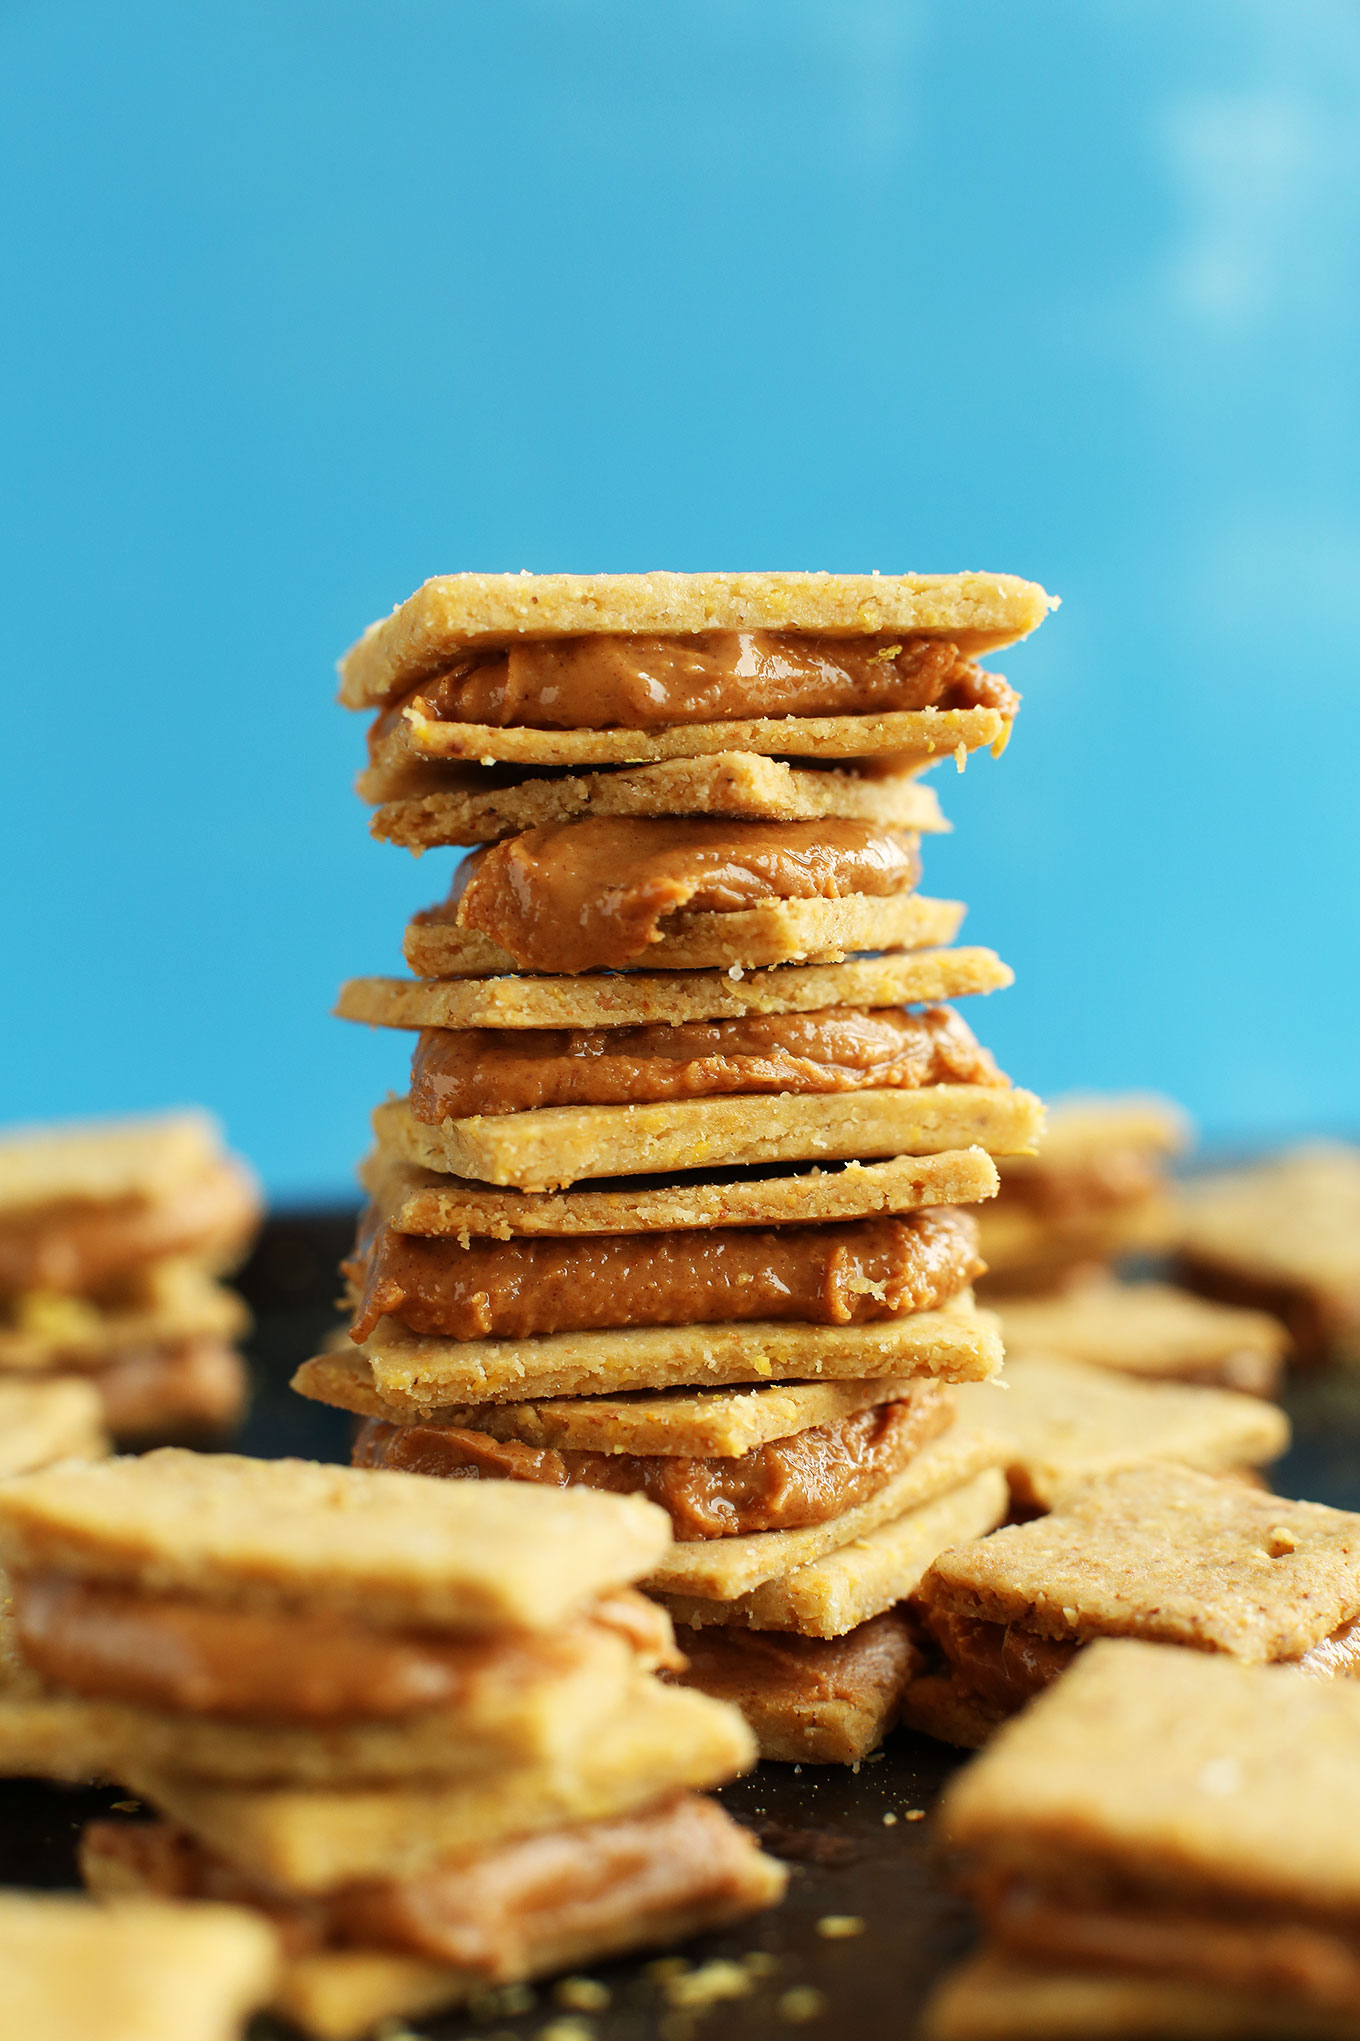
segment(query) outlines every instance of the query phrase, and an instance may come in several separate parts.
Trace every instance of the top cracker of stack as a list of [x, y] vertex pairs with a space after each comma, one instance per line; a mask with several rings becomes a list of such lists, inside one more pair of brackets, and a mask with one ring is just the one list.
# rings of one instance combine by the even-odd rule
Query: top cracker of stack
[[[1001, 1344], [969, 1290], [979, 1266], [969, 1205], [996, 1191], [994, 1155], [1029, 1152], [1042, 1126], [1039, 1101], [1012, 1086], [943, 1000], [1010, 982], [992, 951], [952, 946], [964, 909], [917, 893], [919, 833], [946, 826], [919, 773], [935, 759], [1005, 745], [1018, 697], [974, 657], [1032, 631], [1051, 605], [1039, 588], [1004, 576], [661, 575], [610, 577], [453, 576], [428, 583], [342, 662], [344, 701], [378, 710], [362, 792], [379, 804], [375, 833], [410, 846], [480, 843], [445, 902], [411, 921], [404, 948], [416, 978], [354, 980], [340, 999], [346, 1018], [420, 1030], [409, 1097], [380, 1106], [365, 1182], [373, 1202], [351, 1262], [353, 1346], [305, 1365], [298, 1387], [372, 1419], [358, 1451], [375, 1465], [642, 1489], [666, 1503], [680, 1542], [649, 1583], [691, 1625], [832, 1645], [894, 1605], [945, 1542], [990, 1527], [1005, 1507], [1002, 1447], [953, 1431], [947, 1383], [995, 1373]], [[900, 1638], [857, 1726], [816, 1754], [792, 1735], [778, 1754], [852, 1755], [902, 1671]]]
[[232, 1343], [248, 1322], [244, 1306], [215, 1279], [242, 1259], [258, 1225], [258, 1191], [244, 1166], [223, 1151], [215, 1122], [200, 1112], [179, 1112], [143, 1119], [16, 1129], [0, 1138], [0, 1416], [0, 1470], [14, 1472], [65, 1452], [101, 1451], [100, 1424], [125, 1441], [217, 1430], [238, 1417], [245, 1397], [246, 1373]]

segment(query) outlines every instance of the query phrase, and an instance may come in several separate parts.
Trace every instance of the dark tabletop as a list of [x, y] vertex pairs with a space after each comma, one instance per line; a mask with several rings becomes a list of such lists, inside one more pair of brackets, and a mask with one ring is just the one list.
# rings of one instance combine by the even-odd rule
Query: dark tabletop
[[[764, 1765], [717, 1796], [792, 1870], [788, 1898], [777, 1911], [685, 1946], [688, 1968], [760, 1953], [760, 1961], [698, 1981], [743, 1994], [689, 2007], [684, 1977], [656, 1975], [652, 1957], [591, 1966], [588, 1974], [611, 1988], [609, 2010], [584, 2014], [559, 2003], [551, 1983], [494, 2000], [476, 2011], [414, 2022], [414, 2032], [447, 2041], [476, 2031], [535, 2038], [554, 2019], [580, 2023], [580, 2030], [548, 2041], [637, 2041], [656, 2035], [663, 2041], [769, 2041], [805, 2026], [810, 2041], [850, 2032], [860, 2041], [902, 2041], [933, 1979], [969, 1945], [969, 1917], [938, 1876], [928, 1813], [959, 1758], [938, 1744], [902, 1731], [860, 1767]], [[278, 1216], [238, 1281], [258, 1319], [250, 1349], [257, 1384], [253, 1407], [234, 1445], [252, 1454], [347, 1460], [352, 1419], [291, 1394], [288, 1376], [336, 1323], [337, 1261], [353, 1240], [353, 1213], [333, 1211]], [[1273, 1473], [1278, 1492], [1360, 1510], [1360, 1374], [1333, 1370], [1296, 1378], [1284, 1402], [1296, 1428], [1293, 1448]], [[83, 1822], [126, 1796], [25, 1782], [0, 1782], [0, 1884], [55, 1887], [75, 1885], [74, 1845]], [[840, 1917], [863, 1924], [859, 1933], [827, 1936], [817, 1926]], [[282, 2031], [262, 2021], [252, 2032], [262, 2040]]]

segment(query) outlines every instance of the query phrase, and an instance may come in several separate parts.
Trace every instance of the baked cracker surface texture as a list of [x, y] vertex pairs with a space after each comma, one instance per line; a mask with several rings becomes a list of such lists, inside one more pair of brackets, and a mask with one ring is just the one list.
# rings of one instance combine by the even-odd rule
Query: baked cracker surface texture
[[[837, 1006], [878, 1007], [940, 1001], [1003, 988], [1013, 981], [1013, 972], [989, 949], [964, 946], [956, 948], [929, 947], [826, 965], [785, 964], [758, 971], [636, 971], [558, 978], [517, 974], [490, 978], [359, 978], [343, 985], [336, 1009], [338, 1017], [369, 1024], [404, 1028], [492, 1026], [510, 1028], [626, 1026], [740, 1018], [748, 1014], [811, 1011]], [[957, 912], [943, 921], [947, 943], [961, 922], [962, 909], [948, 902]]]
[[1267, 1313], [1211, 1302], [1169, 1284], [1149, 1281], [1125, 1282], [1103, 1277], [1077, 1284], [1053, 1297], [1009, 1300], [999, 1307], [1008, 1352], [1043, 1351], [1134, 1375], [1212, 1383], [1258, 1395], [1271, 1393], [1278, 1381], [1289, 1337], [1282, 1323]]
[[1034, 1353], [1008, 1356], [1003, 1385], [964, 1386], [960, 1391], [960, 1415], [1003, 1436], [1009, 1445], [1008, 1473], [1016, 1502], [1049, 1509], [1072, 1482], [1151, 1461], [1171, 1461], [1215, 1474], [1270, 1462], [1286, 1450], [1291, 1433], [1287, 1418], [1273, 1405], [1232, 1391], [1168, 1382], [1138, 1381], [1077, 1361]]
[[1242, 1483], [1163, 1463], [1125, 1469], [1067, 1487], [1051, 1514], [942, 1554], [924, 1585], [931, 1603], [983, 1621], [1019, 1624], [1044, 1636], [1084, 1641], [1098, 1636], [1127, 1635], [1257, 1662], [1296, 1658], [1360, 1612], [1360, 1516], [1260, 1492]]
[[262, 1916], [238, 1907], [131, 1899], [105, 1906], [66, 1894], [0, 1893], [0, 1996], [6, 2031], [17, 2041], [198, 2041], [236, 2041], [246, 2017], [270, 1998], [281, 1966], [277, 1938]]
[[403, 1474], [163, 1449], [147, 1455], [55, 1468], [9, 1480], [0, 1491], [0, 1561], [14, 1569], [53, 1569], [132, 1584], [150, 1595], [185, 1593], [268, 1608], [305, 1607], [357, 1615], [366, 1623], [470, 1631], [553, 1628], [603, 1592], [649, 1571], [671, 1540], [665, 1513], [637, 1497], [488, 1483], [436, 1483]]
[[1223, 1656], [1119, 1639], [1095, 1643], [951, 1783], [940, 1809], [941, 1828], [947, 1844], [990, 1866], [1025, 1869], [1079, 1863], [1169, 1884], [1204, 1899], [1355, 1915], [1360, 1887], [1360, 1683], [1304, 1679], [1285, 1666], [1245, 1666]]
[[1010, 575], [975, 572], [958, 574], [842, 575], [820, 572], [713, 572], [690, 574], [655, 571], [636, 575], [458, 574], [432, 577], [387, 617], [374, 622], [340, 662], [342, 702], [355, 708], [379, 704], [473, 648], [509, 645], [517, 640], [608, 634], [689, 635], [717, 630], [798, 631], [845, 636], [899, 632], [946, 638], [971, 655], [998, 648], [1033, 632], [1056, 604], [1038, 585]]

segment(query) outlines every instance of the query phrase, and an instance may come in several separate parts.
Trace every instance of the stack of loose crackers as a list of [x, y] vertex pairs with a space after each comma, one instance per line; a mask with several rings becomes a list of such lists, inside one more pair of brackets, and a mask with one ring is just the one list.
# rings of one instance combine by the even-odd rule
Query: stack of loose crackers
[[988, 1264], [985, 1297], [999, 1311], [1008, 1353], [1054, 1355], [1159, 1382], [1201, 1383], [1259, 1396], [1271, 1396], [1278, 1387], [1289, 1337], [1279, 1317], [1247, 1305], [1278, 1302], [1257, 1288], [1200, 1283], [1204, 1297], [1165, 1281], [1128, 1280], [1118, 1272], [1127, 1257], [1161, 1253], [1178, 1243], [1198, 1193], [1173, 1191], [1167, 1165], [1188, 1143], [1186, 1116], [1165, 1099], [1133, 1094], [1125, 1096], [1075, 1095], [1051, 1105], [1042, 1154], [1002, 1161], [1000, 1195], [981, 1217], [982, 1252]]
[[182, 1112], [148, 1119], [23, 1129], [0, 1136], [0, 1471], [18, 1471], [64, 1454], [106, 1450], [105, 1431], [126, 1442], [219, 1431], [240, 1416], [247, 1376], [234, 1344], [248, 1322], [243, 1304], [217, 1280], [243, 1257], [258, 1224], [258, 1191], [244, 1166], [223, 1151], [216, 1125], [204, 1113]]
[[413, 978], [352, 981], [339, 1010], [352, 1019], [418, 1032], [409, 1092], [376, 1112], [377, 1147], [362, 1171], [371, 1202], [351, 1261], [352, 1337], [299, 1372], [302, 1392], [361, 1415], [360, 1462], [427, 1474], [638, 1490], [668, 1509], [678, 1540], [646, 1582], [684, 1622], [692, 1683], [738, 1700], [768, 1755], [851, 1760], [871, 1748], [893, 1715], [914, 1651], [897, 1607], [940, 1549], [991, 1527], [1006, 1512], [1005, 1443], [956, 1422], [949, 1383], [990, 1378], [1002, 1360], [996, 1325], [971, 1299], [980, 1263], [974, 1205], [996, 1192], [996, 1156], [1029, 1154], [1041, 1133], [1040, 1102], [1005, 1078], [946, 1000], [1006, 985], [1011, 974], [990, 950], [954, 945], [964, 908], [919, 892], [920, 836], [945, 826], [924, 768], [1006, 742], [1019, 698], [977, 658], [1034, 630], [1051, 604], [1038, 587], [1005, 576], [659, 575], [453, 576], [428, 582], [342, 661], [343, 700], [376, 713], [362, 792], [376, 805], [375, 834], [415, 850], [477, 845], [442, 902], [413, 918], [404, 943]]
[[1238, 2041], [1355, 2041], [1360, 2023], [1360, 1688], [1354, 1681], [1319, 1682], [1282, 1668], [1125, 1639], [1100, 1642], [952, 1785], [942, 1808], [943, 1827], [956, 1869], [982, 1914], [988, 1945], [943, 1984], [923, 2030], [930, 2041], [1183, 2041], [1188, 2036], [1238, 2037]]
[[86, 1882], [99, 1896], [228, 1901], [263, 1914], [278, 1932], [286, 1959], [273, 2002], [308, 2033], [345, 2041], [387, 2017], [431, 2009], [486, 1989], [640, 1946], [661, 1945], [773, 1903], [784, 1875], [702, 1790], [753, 1762], [753, 1738], [736, 1710], [653, 1677], [676, 1658], [669, 1619], [628, 1584], [656, 1566], [671, 1540], [665, 1513], [639, 1497], [418, 1480], [410, 1475], [163, 1450], [142, 1457], [52, 1468], [0, 1484], [0, 1554], [11, 1582], [7, 1679], [0, 1688], [0, 1771], [70, 1778], [112, 1777], [137, 1793], [156, 1818], [93, 1823], [80, 1851]]

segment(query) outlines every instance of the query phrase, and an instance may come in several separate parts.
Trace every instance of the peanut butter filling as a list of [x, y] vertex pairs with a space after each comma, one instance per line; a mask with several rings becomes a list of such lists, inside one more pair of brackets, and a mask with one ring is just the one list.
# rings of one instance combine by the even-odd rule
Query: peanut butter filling
[[598, 1940], [605, 1950], [645, 1941], [648, 1916], [663, 1922], [690, 1909], [715, 1914], [765, 1902], [769, 1891], [751, 1875], [761, 1866], [753, 1840], [711, 1801], [685, 1793], [645, 1812], [554, 1831], [504, 1844], [462, 1862], [440, 1866], [415, 1879], [351, 1885], [317, 1900], [294, 1900], [255, 1884], [170, 1823], [95, 1822], [86, 1827], [81, 1844], [82, 1869], [97, 1892], [138, 1890], [172, 1898], [224, 1901], [256, 1907], [275, 1921], [291, 1958], [327, 1946], [390, 1950], [452, 1964], [496, 1983], [551, 1964], [555, 1953]]
[[663, 937], [665, 918], [680, 911], [735, 913], [774, 901], [837, 899], [852, 895], [887, 897], [912, 890], [921, 874], [916, 838], [860, 822], [831, 819], [803, 822], [735, 822], [712, 818], [670, 819], [597, 817], [565, 824], [538, 826], [465, 859], [447, 901], [415, 918], [421, 923], [454, 921], [494, 939], [523, 969], [559, 973], [624, 967]]
[[360, 1342], [389, 1314], [418, 1334], [464, 1339], [533, 1337], [562, 1331], [776, 1319], [819, 1324], [858, 1324], [939, 1306], [980, 1273], [975, 1218], [956, 1207], [937, 1207], [892, 1217], [769, 1229], [725, 1228], [632, 1235], [524, 1238], [462, 1245], [455, 1239], [408, 1235], [386, 1227], [343, 1270], [362, 1291], [351, 1334]]
[[117, 1439], [136, 1439], [212, 1433], [234, 1422], [240, 1415], [248, 1394], [246, 1367], [238, 1351], [217, 1337], [201, 1336], [122, 1352], [87, 1375], [103, 1400], [106, 1425]]
[[372, 1418], [361, 1429], [354, 1450], [354, 1465], [395, 1469], [442, 1478], [497, 1478], [643, 1494], [668, 1511], [678, 1540], [703, 1539], [822, 1523], [871, 1498], [908, 1463], [920, 1446], [947, 1428], [954, 1412], [948, 1391], [932, 1383], [908, 1401], [887, 1404], [768, 1443], [736, 1458], [692, 1458], [538, 1448], [462, 1428], [398, 1425]]
[[132, 1197], [102, 1201], [70, 1201], [0, 1221], [0, 1298], [27, 1290], [84, 1296], [115, 1305], [137, 1294], [137, 1282], [145, 1263], [177, 1254], [229, 1255], [245, 1244], [257, 1216], [254, 1195], [245, 1179], [226, 1165], [185, 1186], [174, 1198], [161, 1202]]
[[810, 1013], [751, 1015], [732, 1020], [595, 1029], [428, 1029], [421, 1033], [413, 1060], [410, 1102], [415, 1117], [437, 1126], [442, 1120], [566, 1105], [633, 1103], [724, 1095], [835, 1093], [870, 1088], [915, 1088], [936, 1083], [1003, 1083], [992, 1056], [978, 1044], [964, 1021], [949, 1008], [861, 1010], [839, 1007]]
[[[433, 1632], [391, 1631], [313, 1612], [271, 1613], [183, 1598], [148, 1596], [121, 1586], [46, 1572], [13, 1577], [13, 1615], [24, 1657], [43, 1678], [90, 1697], [195, 1714], [284, 1723], [388, 1718], [459, 1704], [476, 1682], [492, 1674], [506, 1683], [550, 1677], [580, 1654], [571, 1632], [472, 1641]], [[606, 1598], [583, 1620], [621, 1631], [643, 1656], [670, 1657], [669, 1642], [640, 1596], [623, 1594]]]
[[788, 633], [717, 631], [689, 637], [606, 635], [531, 642], [468, 657], [417, 688], [382, 719], [386, 728], [406, 705], [429, 720], [548, 729], [653, 729], [670, 725], [769, 718], [836, 716], [926, 709], [995, 708], [1011, 718], [1020, 699], [1005, 681], [968, 661], [953, 644], [930, 638], [836, 638]]
[[[969, 1617], [950, 1610], [922, 1604], [915, 1611], [948, 1664], [950, 1672], [962, 1687], [1002, 1714], [1016, 1713], [1065, 1670], [1082, 1644], [1075, 1640], [1048, 1638], [1015, 1623], [1007, 1624]], [[1360, 1618], [1347, 1623], [1291, 1663], [1314, 1678], [1360, 1678]]]
[[1150, 1154], [1146, 1149], [1113, 1147], [1077, 1166], [1045, 1165], [1041, 1157], [1003, 1175], [1001, 1196], [1007, 1204], [1022, 1205], [1044, 1220], [1056, 1224], [1089, 1219], [1093, 1211], [1106, 1211], [1159, 1195], [1165, 1183], [1165, 1168], [1161, 1157]]
[[1009, 1871], [981, 1872], [973, 1883], [986, 1923], [998, 1942], [1020, 1956], [1149, 1976], [1181, 1977], [1234, 1990], [1253, 1990], [1289, 1996], [1317, 2005], [1360, 2012], [1360, 1924], [1350, 1918], [1300, 1910], [1226, 1890], [1192, 1889], [1180, 1880], [1160, 1885], [1154, 1873], [1120, 1875], [1115, 1868], [1075, 1862], [1052, 1879]]

